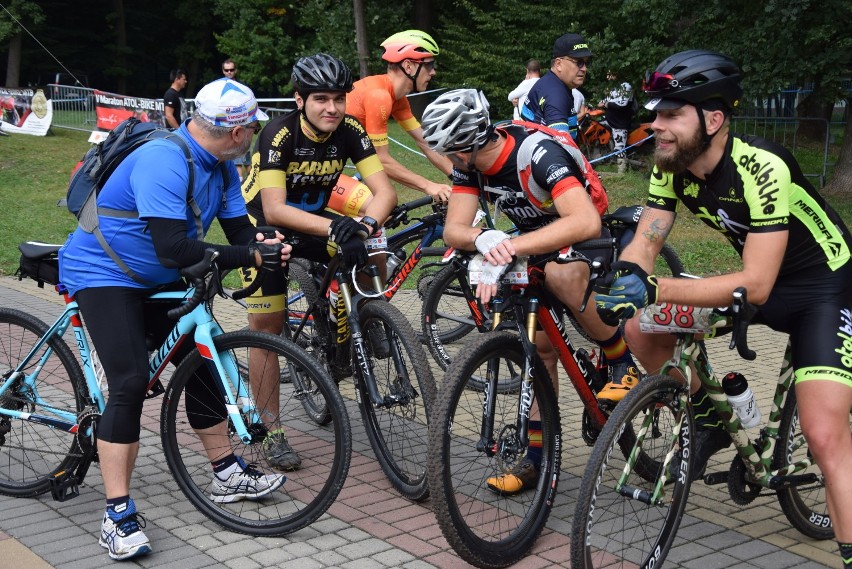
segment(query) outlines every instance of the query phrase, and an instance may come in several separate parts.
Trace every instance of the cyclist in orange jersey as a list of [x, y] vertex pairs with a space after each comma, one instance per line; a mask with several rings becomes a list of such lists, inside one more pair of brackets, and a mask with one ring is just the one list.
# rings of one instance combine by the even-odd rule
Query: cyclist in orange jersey
[[355, 117], [364, 125], [385, 171], [392, 180], [432, 196], [438, 201], [447, 202], [451, 189], [449, 185], [434, 182], [407, 169], [389, 154], [388, 121], [392, 116], [412, 138], [431, 163], [449, 177], [452, 171], [451, 162], [445, 157], [431, 150], [424, 140], [420, 124], [413, 115], [407, 98], [407, 94], [425, 91], [436, 72], [436, 57], [440, 50], [430, 34], [417, 30], [407, 30], [390, 36], [382, 44], [385, 50], [383, 58], [388, 64], [386, 74], [366, 77], [354, 83], [354, 89], [347, 95], [346, 112]]

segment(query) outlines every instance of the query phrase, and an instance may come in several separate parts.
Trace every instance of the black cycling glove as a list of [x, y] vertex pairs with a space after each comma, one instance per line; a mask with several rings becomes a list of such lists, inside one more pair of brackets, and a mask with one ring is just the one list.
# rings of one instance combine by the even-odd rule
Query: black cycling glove
[[367, 263], [368, 256], [365, 242], [356, 236], [344, 242], [339, 244], [340, 250], [338, 254], [342, 255], [343, 264], [348, 268], [359, 268]]
[[329, 236], [331, 240], [339, 245], [348, 241], [360, 233], [360, 237], [362, 240], [367, 238], [367, 230], [362, 224], [347, 216], [342, 216], [334, 219], [331, 224], [329, 230]]
[[277, 271], [282, 267], [281, 252], [285, 243], [268, 244], [257, 242], [250, 245], [253, 259], [255, 252], [259, 252], [262, 262], [259, 269], [265, 271]]

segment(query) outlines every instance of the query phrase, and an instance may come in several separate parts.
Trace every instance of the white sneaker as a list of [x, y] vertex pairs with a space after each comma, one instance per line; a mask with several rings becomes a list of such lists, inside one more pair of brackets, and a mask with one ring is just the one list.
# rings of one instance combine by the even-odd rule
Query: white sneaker
[[235, 471], [227, 479], [222, 480], [214, 472], [211, 487], [211, 501], [218, 503], [229, 503], [239, 501], [244, 499], [257, 500], [271, 493], [283, 485], [287, 478], [282, 474], [264, 474], [252, 465], [245, 465], [244, 461], [238, 460], [243, 469]]
[[115, 523], [105, 512], [103, 519], [99, 545], [108, 549], [109, 557], [115, 560], [125, 560], [130, 558], [147, 554], [151, 552], [150, 541], [141, 529], [145, 524], [144, 518], [135, 511]]

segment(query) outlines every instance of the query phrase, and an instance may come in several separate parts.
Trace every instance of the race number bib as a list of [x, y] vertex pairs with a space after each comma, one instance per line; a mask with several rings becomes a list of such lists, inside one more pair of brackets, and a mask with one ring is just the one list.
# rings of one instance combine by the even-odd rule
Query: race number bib
[[375, 232], [372, 236], [365, 240], [365, 245], [367, 250], [370, 251], [382, 249], [387, 249], [387, 238], [384, 233], [384, 229], [380, 228], [379, 230]]
[[[519, 259], [506, 270], [501, 278], [503, 280], [507, 279], [511, 284], [528, 284], [527, 262], [528, 258], [524, 257]], [[471, 260], [468, 266], [468, 271], [470, 284], [479, 284], [481, 279], [482, 269], [484, 261], [484, 256], [480, 254], [476, 254]]]
[[651, 333], [709, 333], [713, 331], [715, 318], [713, 308], [699, 308], [690, 306], [663, 303], [646, 306], [640, 314], [640, 331]]

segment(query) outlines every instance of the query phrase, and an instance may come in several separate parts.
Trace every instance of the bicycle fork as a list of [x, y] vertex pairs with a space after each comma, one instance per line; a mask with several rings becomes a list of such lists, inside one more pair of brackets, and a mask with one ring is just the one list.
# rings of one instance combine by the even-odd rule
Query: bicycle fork
[[[379, 390], [364, 336], [364, 332], [361, 328], [357, 298], [353, 297], [349, 277], [342, 272], [338, 273], [339, 293], [344, 305], [356, 364], [358, 369], [354, 375], [357, 381], [362, 381], [371, 405], [375, 408], [388, 408], [398, 405], [406, 405], [418, 395], [411, 383], [407, 368], [402, 360], [401, 351], [397, 341], [381, 323], [385, 340], [388, 344], [389, 356], [392, 360], [396, 374], [393, 387], [388, 395], [382, 396]], [[366, 269], [372, 279], [374, 290], [383, 290], [378, 271], [373, 264]]]
[[[476, 445], [477, 450], [491, 456], [497, 454], [501, 461], [507, 457], [519, 458], [529, 445], [529, 422], [534, 399], [533, 381], [535, 370], [535, 337], [537, 326], [537, 315], [539, 300], [534, 297], [528, 299], [524, 311], [524, 332], [521, 336], [524, 356], [522, 381], [521, 379], [516, 425], [505, 425], [496, 441], [493, 434], [496, 408], [496, 395], [499, 376], [499, 360], [490, 360], [487, 364], [486, 381], [483, 399], [483, 411], [480, 438]], [[499, 326], [504, 308], [502, 303], [495, 298], [493, 327]]]

